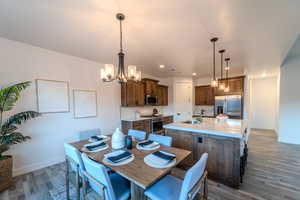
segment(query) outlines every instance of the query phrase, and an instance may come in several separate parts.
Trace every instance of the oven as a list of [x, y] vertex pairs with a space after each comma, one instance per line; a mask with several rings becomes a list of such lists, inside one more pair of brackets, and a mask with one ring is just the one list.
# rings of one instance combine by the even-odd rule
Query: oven
[[163, 122], [162, 118], [153, 118], [152, 121], [152, 132], [155, 133], [161, 133], [163, 129]]

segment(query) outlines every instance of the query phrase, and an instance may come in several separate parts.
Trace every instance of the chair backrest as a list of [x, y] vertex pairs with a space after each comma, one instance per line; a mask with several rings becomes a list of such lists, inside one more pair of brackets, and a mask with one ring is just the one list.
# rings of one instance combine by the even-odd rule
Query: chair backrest
[[[85, 170], [81, 156], [81, 154], [76, 148], [71, 145], [67, 143], [64, 143], [65, 155], [70, 158], [77, 164], [78, 164], [80, 169], [83, 170]], [[71, 162], [70, 164], [73, 170], [75, 171], [76, 167], [75, 169], [74, 163]]]
[[129, 129], [128, 131], [128, 135], [133, 137], [137, 140], [140, 140], [141, 141], [146, 139], [146, 132], [138, 130]]
[[172, 137], [159, 135], [155, 134], [150, 134], [148, 138], [149, 140], [157, 142], [163, 145], [171, 147], [172, 145]]
[[89, 130], [81, 131], [79, 133], [79, 139], [82, 140], [86, 140], [90, 138], [92, 136], [100, 135], [101, 134], [101, 130], [99, 129], [93, 129]]
[[187, 200], [188, 198], [188, 194], [189, 192], [201, 178], [204, 173], [205, 170], [208, 157], [208, 155], [207, 153], [203, 153], [199, 161], [192, 167], [188, 170], [184, 178], [182, 186], [179, 200]]
[[[89, 158], [88, 157], [84, 152], [82, 155], [82, 159], [87, 173], [95, 179], [100, 183], [106, 187], [105, 192], [105, 199], [110, 200], [115, 200], [116, 198], [108, 173], [105, 167], [99, 163], [95, 162]], [[95, 188], [98, 187], [94, 184], [90, 184], [90, 185], [94, 190], [99, 192], [99, 188]]]

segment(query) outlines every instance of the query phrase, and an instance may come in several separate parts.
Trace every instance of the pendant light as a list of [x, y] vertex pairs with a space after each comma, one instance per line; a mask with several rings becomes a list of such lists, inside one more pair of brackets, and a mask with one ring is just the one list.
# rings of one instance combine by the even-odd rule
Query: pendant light
[[[223, 78], [223, 54], [225, 53], [225, 49], [220, 50], [219, 52], [221, 56], [221, 79], [220, 80], [224, 79]], [[221, 81], [219, 83], [219, 88], [220, 90], [224, 90], [225, 88], [225, 83]]]
[[225, 58], [226, 64], [225, 70], [226, 72], [226, 85], [224, 91], [225, 92], [229, 92], [230, 91], [229, 84], [229, 78], [228, 80], [229, 71], [230, 67], [229, 67], [228, 63], [230, 60], [230, 58]]
[[119, 59], [117, 75], [115, 77], [114, 74], [114, 65], [110, 64], [105, 64], [105, 66], [101, 71], [101, 79], [105, 82], [110, 82], [116, 79], [119, 83], [123, 83], [128, 81], [127, 80], [141, 81], [141, 71], [137, 70], [135, 65], [129, 65], [128, 68], [127, 73], [128, 71], [128, 77], [126, 74], [124, 63], [124, 59], [125, 55], [123, 51], [123, 37], [122, 26], [122, 22], [125, 18], [125, 15], [121, 13], [117, 13], [116, 17], [119, 21], [120, 29], [120, 51], [118, 54]]
[[218, 38], [216, 37], [214, 38], [213, 38], [210, 40], [213, 44], [213, 76], [211, 82], [211, 87], [216, 87], [218, 86], [218, 82], [216, 78], [215, 65], [215, 44], [218, 40]]

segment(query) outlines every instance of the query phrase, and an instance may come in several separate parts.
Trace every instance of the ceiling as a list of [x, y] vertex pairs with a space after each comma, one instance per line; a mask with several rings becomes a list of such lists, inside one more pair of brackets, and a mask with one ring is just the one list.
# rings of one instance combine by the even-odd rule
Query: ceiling
[[[71, 55], [103, 63], [118, 63], [117, 54], [119, 50], [119, 27], [115, 15], [118, 11], [127, 15], [124, 24], [124, 44], [126, 64], [135, 64], [146, 73], [159, 77], [176, 76], [191, 76], [192, 72], [196, 72], [200, 76], [207, 76], [211, 74], [212, 58], [212, 45], [209, 39], [215, 36], [220, 38], [217, 44], [217, 49], [226, 48], [226, 56], [231, 56], [231, 73], [238, 74], [245, 71], [252, 72], [268, 71], [279, 68], [290, 48], [296, 39], [300, 31], [300, 0], [252, 0], [248, 1], [234, 0], [221, 1], [217, 0], [148, 0], [53, 0], [49, 1], [33, 0], [22, 1], [18, 0], [0, 0], [0, 36]], [[164, 64], [166, 69], [159, 69], [159, 64]], [[217, 54], [217, 67], [221, 60]]]

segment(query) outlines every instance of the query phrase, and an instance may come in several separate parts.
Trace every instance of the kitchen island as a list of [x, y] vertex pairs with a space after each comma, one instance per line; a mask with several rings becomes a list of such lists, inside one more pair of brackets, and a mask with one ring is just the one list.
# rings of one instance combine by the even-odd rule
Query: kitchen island
[[204, 118], [202, 122], [197, 124], [193, 124], [192, 121], [178, 122], [172, 123], [164, 126], [165, 131], [165, 135], [173, 137], [173, 146], [176, 147], [192, 151], [192, 155], [184, 161], [180, 167], [187, 169], [192, 166], [195, 162], [199, 160], [204, 151], [208, 153], [208, 158], [207, 169], [209, 178], [222, 183], [231, 187], [239, 188], [242, 177], [242, 173], [245, 166], [243, 161], [244, 151], [244, 147], [248, 137], [247, 134], [247, 125], [246, 121], [233, 119], [221, 120], [213, 118]]

